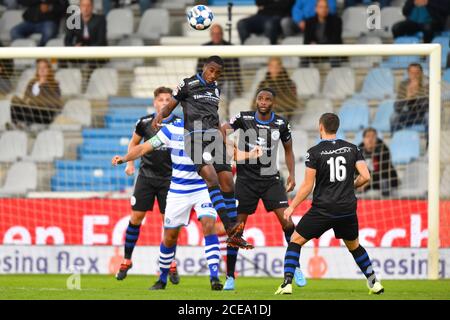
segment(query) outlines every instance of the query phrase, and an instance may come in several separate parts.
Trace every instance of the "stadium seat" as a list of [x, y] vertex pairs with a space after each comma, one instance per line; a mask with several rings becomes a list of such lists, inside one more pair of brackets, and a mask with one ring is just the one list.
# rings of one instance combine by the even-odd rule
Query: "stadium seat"
[[[247, 57], [245, 58], [241, 58], [240, 60], [241, 68], [246, 69], [253, 68], [267, 64], [267, 58], [263, 57]], [[270, 41], [267, 37], [263, 36], [257, 36], [253, 34], [250, 37], [245, 40], [244, 45], [270, 45]]]
[[23, 195], [29, 191], [35, 190], [37, 186], [37, 170], [36, 165], [32, 162], [15, 162], [9, 169], [6, 175], [6, 179], [4, 185], [0, 189], [0, 196]]
[[401, 182], [398, 190], [398, 194], [400, 198], [422, 198], [426, 197], [427, 193], [428, 185], [428, 164], [423, 161], [415, 161], [406, 165], [405, 172], [404, 176], [401, 178], [400, 182]]
[[[144, 59], [142, 58], [131, 58], [129, 59], [113, 59], [108, 63], [107, 67], [111, 67], [116, 69], [119, 70], [132, 70], [134, 67], [139, 66], [144, 64]], [[121, 46], [144, 46], [144, 42], [142, 39], [138, 38], [124, 38], [119, 41], [118, 45]]]
[[91, 138], [96, 139], [100, 138], [119, 139], [125, 138], [126, 139], [130, 139], [132, 131], [131, 133], [129, 129], [107, 129], [99, 128], [91, 129], [93, 128], [89, 129], [83, 129], [82, 131], [82, 135], [83, 139], [89, 139]]
[[437, 36], [439, 37], [435, 37], [432, 41], [432, 43], [436, 43], [441, 45], [441, 52], [442, 50], [441, 57], [441, 67], [444, 68], [447, 66], [447, 59], [450, 52], [450, 45], [449, 43], [450, 41], [448, 36]]
[[370, 70], [365, 79], [363, 85], [361, 93], [355, 95], [356, 98], [375, 99], [381, 100], [382, 99], [391, 98], [395, 97], [394, 86], [395, 82], [393, 74], [391, 70], [386, 68], [375, 68]]
[[381, 11], [381, 26], [382, 30], [379, 34], [384, 38], [392, 38], [392, 26], [396, 23], [405, 19], [402, 12], [402, 8], [398, 7], [384, 7]]
[[55, 78], [59, 83], [60, 90], [63, 96], [73, 96], [81, 94], [82, 88], [82, 75], [80, 69], [72, 68], [59, 69], [55, 74]]
[[390, 122], [391, 117], [394, 112], [394, 101], [392, 100], [384, 100], [379, 104], [376, 112], [375, 117], [371, 125], [374, 128], [379, 132], [390, 132], [391, 127]]
[[450, 68], [447, 68], [444, 72], [443, 76], [443, 80], [449, 84], [450, 84]]
[[[376, 64], [380, 65], [379, 64], [383, 61], [381, 56], [353, 56], [351, 57], [350, 58], [350, 66], [353, 68], [370, 68]], [[363, 36], [358, 38], [357, 43], [358, 44], [382, 44], [382, 40], [379, 37], [375, 36]]]
[[413, 130], [408, 130], [407, 129], [394, 132], [390, 145], [391, 152], [393, 164], [406, 164], [410, 162], [415, 159], [419, 158], [420, 154], [420, 137], [418, 132]]
[[320, 74], [318, 69], [314, 68], [299, 68], [294, 71], [291, 78], [295, 83], [298, 97], [303, 97], [318, 96], [320, 89]]
[[301, 115], [299, 121], [294, 118], [292, 119], [291, 124], [295, 130], [297, 123], [300, 129], [306, 130], [310, 130], [310, 131], [318, 129], [318, 124], [320, 116], [324, 113], [329, 112], [333, 112], [333, 106], [332, 102], [328, 99], [309, 99], [307, 102], [305, 112]]
[[50, 128], [53, 130], [68, 130], [77, 131], [81, 130], [82, 126], [91, 126], [91, 104], [88, 100], [78, 99], [73, 99], [67, 101], [64, 106], [61, 114], [57, 116], [53, 123], [51, 124]]
[[367, 127], [369, 123], [369, 109], [367, 101], [362, 99], [349, 99], [344, 102], [339, 111], [340, 124], [340, 128], [343, 132], [352, 131], [358, 131]]
[[26, 156], [27, 152], [28, 142], [27, 136], [25, 132], [21, 131], [13, 130], [15, 131], [7, 131], [3, 133], [0, 137], [0, 162], [12, 162], [22, 158]]
[[111, 95], [116, 95], [118, 91], [118, 74], [117, 70], [110, 68], [98, 68], [100, 69], [95, 69], [91, 76], [86, 90], [85, 97], [89, 99], [105, 99]]
[[326, 77], [322, 93], [325, 97], [331, 99], [343, 99], [351, 95], [355, 92], [355, 77], [353, 69], [346, 67], [332, 68]]
[[440, 188], [440, 195], [448, 199], [450, 198], [450, 164], [447, 164], [444, 169], [444, 171], [441, 177]]
[[342, 33], [342, 37], [345, 38], [358, 37], [362, 35], [367, 34], [368, 31], [367, 26], [367, 15], [365, 7], [348, 7], [343, 11], [342, 18], [343, 24]]
[[163, 35], [167, 35], [169, 32], [170, 20], [170, 16], [168, 10], [163, 8], [157, 9], [158, 8], [153, 8], [145, 11], [140, 21], [136, 35], [142, 39], [147, 40], [157, 40]]
[[[420, 63], [420, 56], [390, 56], [386, 61], [382, 63], [382, 67], [389, 68], [399, 69], [406, 68], [412, 63]], [[406, 37], [399, 37], [395, 39], [394, 44], [416, 44], [420, 43], [420, 40], [416, 37], [408, 37], [404, 36]]]
[[[303, 36], [292, 36], [284, 38], [281, 42], [281, 45], [302, 45], [303, 43]], [[283, 65], [287, 68], [296, 68], [298, 67], [300, 62], [300, 58], [291, 56], [292, 57], [282, 57]]]
[[252, 100], [245, 98], [236, 98], [232, 100], [231, 101], [228, 108], [229, 112], [229, 116], [232, 117], [238, 114], [239, 112], [246, 111], [250, 110], [250, 108], [252, 104]]
[[23, 10], [6, 10], [2, 15], [0, 19], [0, 41], [4, 42], [8, 42], [11, 40], [10, 36], [10, 32], [13, 27], [19, 24], [23, 20], [22, 16], [23, 14]]
[[0, 100], [0, 130], [4, 130], [5, 128], [6, 123], [12, 122], [11, 121], [10, 101], [11, 100]]
[[134, 18], [133, 11], [128, 8], [119, 8], [117, 9], [113, 9], [109, 11], [106, 18], [107, 22], [107, 37], [108, 41], [113, 41], [118, 40], [123, 37], [131, 35], [133, 32], [134, 22]]
[[64, 38], [53, 38], [55, 39], [51, 39], [46, 43], [46, 47], [64, 47]]
[[249, 99], [250, 100], [254, 99], [256, 92], [260, 82], [265, 78], [267, 71], [267, 67], [260, 67], [256, 72], [255, 76], [253, 77], [252, 78], [252, 82], [249, 90], [245, 93], [244, 92], [245, 97]]
[[61, 131], [53, 130], [45, 130], [40, 132], [39, 132], [34, 143], [30, 156], [26, 157], [27, 159], [32, 160], [36, 162], [50, 162], [57, 158], [62, 158], [64, 154], [64, 137]]
[[19, 97], [23, 97], [25, 93], [26, 89], [27, 86], [30, 80], [32, 80], [35, 75], [37, 69], [33, 68], [29, 68], [27, 69], [26, 69], [21, 73], [16, 85], [15, 94], [19, 96]]
[[[36, 47], [37, 45], [36, 41], [32, 39], [17, 39], [13, 41], [12, 41], [10, 45], [12, 47], [27, 47], [31, 48], [32, 47]], [[35, 59], [14, 59], [14, 67], [18, 69], [24, 69], [35, 64]]]

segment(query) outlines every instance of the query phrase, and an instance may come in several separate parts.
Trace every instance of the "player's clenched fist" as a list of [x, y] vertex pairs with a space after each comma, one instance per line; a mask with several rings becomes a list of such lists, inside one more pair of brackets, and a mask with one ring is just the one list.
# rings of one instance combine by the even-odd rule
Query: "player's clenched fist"
[[111, 162], [113, 166], [119, 165], [123, 163], [122, 157], [121, 157], [117, 155], [113, 157]]
[[135, 166], [130, 164], [133, 162], [129, 162], [126, 167], [125, 169], [125, 173], [129, 176], [133, 176], [135, 172]]

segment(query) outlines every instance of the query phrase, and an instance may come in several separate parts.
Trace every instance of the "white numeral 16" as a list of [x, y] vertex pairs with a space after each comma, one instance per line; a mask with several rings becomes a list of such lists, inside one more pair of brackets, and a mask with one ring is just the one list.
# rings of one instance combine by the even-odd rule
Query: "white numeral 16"
[[335, 158], [331, 157], [327, 162], [330, 166], [330, 182], [340, 181], [344, 181], [346, 178], [347, 172], [346, 174], [346, 170], [345, 163], [346, 165], [346, 160], [343, 156], [339, 156]]

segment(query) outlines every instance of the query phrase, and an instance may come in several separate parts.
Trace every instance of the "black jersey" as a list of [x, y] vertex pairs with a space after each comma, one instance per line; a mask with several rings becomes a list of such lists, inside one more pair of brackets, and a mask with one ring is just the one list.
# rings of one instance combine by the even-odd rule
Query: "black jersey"
[[[139, 175], [149, 178], [153, 178], [166, 179], [170, 180], [172, 175], [172, 164], [170, 151], [163, 147], [143, 156], [140, 163]], [[151, 124], [154, 118], [155, 114], [151, 114], [141, 118], [136, 122], [135, 133], [140, 136], [146, 141], [153, 137], [158, 132], [153, 130]], [[163, 125], [171, 123], [179, 118], [174, 115], [162, 121]]]
[[354, 181], [356, 168], [355, 167], [357, 161], [365, 161], [360, 149], [355, 145], [340, 139], [335, 140], [323, 140], [318, 144], [308, 150], [305, 162], [306, 166], [316, 170], [316, 178], [312, 206], [324, 215], [335, 217], [350, 215], [356, 213], [357, 201], [355, 194]]
[[184, 120], [184, 128], [190, 132], [199, 130], [218, 129], [219, 127], [219, 117], [218, 112], [220, 97], [220, 91], [216, 82], [209, 84], [202, 78], [200, 73], [189, 78], [184, 79], [173, 92], [173, 97], [180, 102], [183, 108]]
[[278, 163], [278, 152], [279, 142], [286, 143], [291, 139], [291, 134], [290, 125], [286, 119], [272, 112], [270, 120], [266, 121], [259, 120], [256, 116], [256, 112], [252, 111], [249, 111], [240, 113], [230, 120], [231, 127], [235, 130], [242, 130], [239, 135], [238, 148], [243, 151], [249, 151], [258, 145], [262, 147], [263, 155], [256, 160], [249, 160], [237, 163], [237, 172], [238, 178], [244, 178], [256, 180], [263, 180], [279, 178]]

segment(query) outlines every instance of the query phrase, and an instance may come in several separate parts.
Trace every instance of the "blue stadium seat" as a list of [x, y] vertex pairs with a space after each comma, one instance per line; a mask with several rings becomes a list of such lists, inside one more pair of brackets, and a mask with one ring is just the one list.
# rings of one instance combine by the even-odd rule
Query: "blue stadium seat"
[[[398, 69], [404, 68], [408, 67], [409, 64], [414, 63], [419, 63], [420, 61], [420, 56], [390, 56], [387, 61], [386, 61], [382, 63], [382, 67]], [[395, 39], [394, 44], [415, 44], [420, 43], [420, 42], [419, 38], [415, 37], [399, 37]]]
[[344, 102], [339, 111], [340, 124], [340, 128], [343, 132], [352, 131], [357, 131], [367, 127], [369, 123], [369, 109], [367, 101], [362, 99], [349, 99]]
[[401, 130], [394, 133], [390, 144], [390, 148], [392, 157], [393, 164], [406, 164], [410, 162], [415, 159], [419, 158], [420, 154], [420, 141], [419, 132], [412, 130]]
[[109, 97], [108, 100], [108, 105], [110, 108], [113, 107], [125, 107], [123, 106], [132, 107], [148, 107], [153, 105], [153, 98], [143, 98], [123, 97]]
[[436, 36], [432, 41], [432, 43], [436, 43], [440, 44], [442, 49], [441, 60], [441, 67], [444, 68], [447, 64], [447, 58], [450, 51], [449, 36]]
[[100, 139], [100, 138], [111, 139], [120, 139], [125, 138], [129, 139], [132, 135], [132, 130], [131, 132], [129, 128], [121, 129], [104, 129], [97, 128], [93, 129], [83, 129], [82, 134], [83, 139], [95, 138]]
[[[255, 0], [235, 0], [231, 2], [233, 2], [233, 5], [240, 6], [251, 6], [255, 5]], [[230, 1], [228, 0], [211, 0], [207, 2], [209, 6], [227, 6]]]
[[394, 100], [384, 100], [379, 104], [376, 112], [375, 117], [371, 125], [374, 128], [379, 132], [389, 132], [391, 128], [390, 121], [391, 117], [394, 112]]
[[443, 80], [449, 84], [450, 84], [450, 68], [449, 68], [445, 70], [443, 76]]
[[382, 100], [383, 99], [396, 97], [395, 96], [394, 86], [395, 82], [393, 74], [391, 70], [386, 68], [373, 68], [367, 75], [365, 79], [363, 84], [362, 91], [358, 94], [354, 95], [355, 98], [376, 99]]

